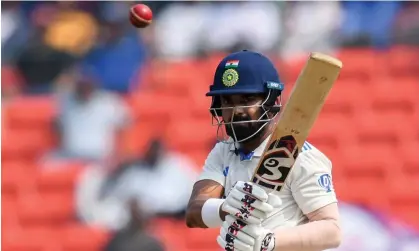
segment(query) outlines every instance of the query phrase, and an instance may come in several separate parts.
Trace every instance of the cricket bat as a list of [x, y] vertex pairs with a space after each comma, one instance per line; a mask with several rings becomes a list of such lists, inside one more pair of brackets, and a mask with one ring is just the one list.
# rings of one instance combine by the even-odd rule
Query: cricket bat
[[319, 53], [311, 53], [293, 88], [289, 99], [280, 115], [278, 122], [274, 131], [255, 170], [252, 181], [262, 187], [268, 192], [276, 191], [280, 192], [300, 152], [307, 137], [325, 102], [326, 98], [337, 78], [342, 67], [342, 62], [330, 56]]

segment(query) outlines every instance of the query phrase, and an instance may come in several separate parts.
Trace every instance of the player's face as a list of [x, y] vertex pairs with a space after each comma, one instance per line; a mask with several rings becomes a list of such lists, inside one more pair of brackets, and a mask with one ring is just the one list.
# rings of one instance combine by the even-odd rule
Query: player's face
[[[231, 109], [222, 109], [222, 117], [225, 123], [226, 131], [227, 135], [231, 137], [235, 135], [237, 140], [242, 140], [256, 133], [265, 122], [248, 122], [259, 120], [261, 116], [261, 107], [257, 105], [261, 105], [265, 98], [261, 95], [247, 94], [249, 95], [227, 95], [221, 96], [221, 107], [226, 108], [231, 107]], [[234, 123], [236, 122], [247, 122], [245, 123]], [[232, 122], [235, 124], [228, 124]]]

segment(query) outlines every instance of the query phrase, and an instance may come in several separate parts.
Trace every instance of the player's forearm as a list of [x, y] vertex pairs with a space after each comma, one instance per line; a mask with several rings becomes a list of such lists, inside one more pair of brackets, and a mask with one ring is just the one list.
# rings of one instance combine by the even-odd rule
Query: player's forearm
[[[186, 223], [189, 228], [208, 228], [208, 227], [204, 222], [202, 215], [202, 210], [204, 205], [207, 201], [209, 199], [204, 199], [200, 200], [196, 200], [192, 202], [188, 205], [188, 207], [186, 215]], [[218, 210], [219, 211], [214, 211], [215, 217], [219, 217], [223, 222], [227, 213], [221, 210], [221, 206]]]
[[341, 234], [339, 225], [336, 220], [322, 220], [318, 221], [314, 221], [303, 225], [295, 226], [297, 227], [278, 229], [275, 233], [276, 239], [275, 250], [282, 251], [319, 251], [332, 248], [335, 248], [339, 246], [341, 241]]
[[207, 228], [202, 219], [201, 213], [202, 209], [203, 206], [206, 200], [195, 200], [195, 201], [189, 204], [187, 209], [186, 216], [186, 223], [189, 228]]

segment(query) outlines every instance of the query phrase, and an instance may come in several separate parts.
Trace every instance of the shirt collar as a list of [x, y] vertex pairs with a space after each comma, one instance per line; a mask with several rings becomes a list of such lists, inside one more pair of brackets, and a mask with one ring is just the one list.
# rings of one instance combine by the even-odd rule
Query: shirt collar
[[[253, 151], [251, 156], [254, 157], [261, 157], [264, 151], [267, 144], [268, 143], [271, 136], [270, 134], [257, 148]], [[230, 151], [233, 151], [233, 153], [236, 149], [234, 141], [230, 138], [229, 140], [230, 144]], [[240, 149], [240, 144], [237, 144], [237, 149]], [[249, 155], [251, 154], [250, 152]]]

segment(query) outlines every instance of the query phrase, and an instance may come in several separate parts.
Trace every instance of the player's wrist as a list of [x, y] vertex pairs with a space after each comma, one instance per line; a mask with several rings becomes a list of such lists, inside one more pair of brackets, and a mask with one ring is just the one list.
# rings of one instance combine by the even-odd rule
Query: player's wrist
[[223, 210], [222, 209], [222, 204], [219, 209], [219, 215], [223, 222], [224, 221], [225, 221], [226, 214], [227, 215], [229, 214]]
[[206, 201], [202, 207], [201, 214], [202, 220], [205, 225], [209, 228], [221, 227], [222, 223], [223, 223], [221, 206], [225, 200], [223, 199], [211, 198]]

